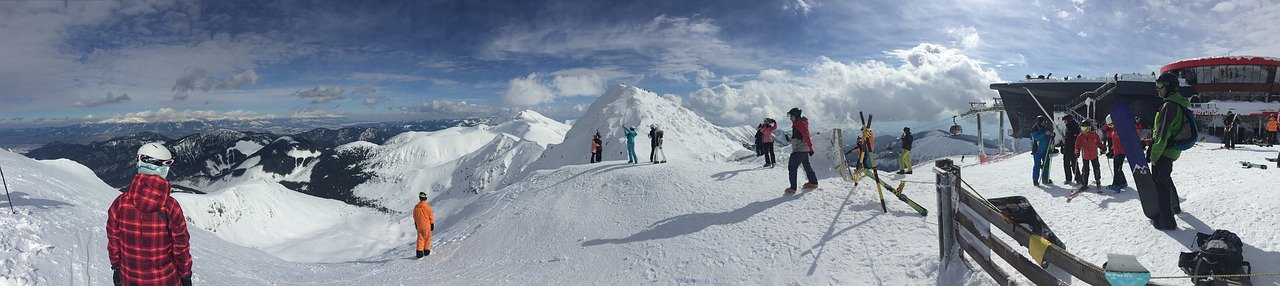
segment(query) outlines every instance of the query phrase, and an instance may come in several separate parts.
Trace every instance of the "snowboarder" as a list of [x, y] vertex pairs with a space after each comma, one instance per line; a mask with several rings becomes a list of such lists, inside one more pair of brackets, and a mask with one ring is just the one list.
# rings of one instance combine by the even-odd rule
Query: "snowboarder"
[[[1079, 155], [1075, 150], [1075, 142], [1080, 133], [1080, 126], [1070, 114], [1062, 117], [1065, 127], [1064, 133], [1065, 137], [1062, 138], [1061, 152], [1063, 156], [1063, 170], [1065, 175], [1065, 179], [1064, 183], [1069, 184], [1079, 181], [1079, 177], [1081, 173], [1078, 160]], [[1075, 177], [1077, 180], [1073, 180]]]
[[1280, 130], [1280, 124], [1275, 117], [1269, 117], [1266, 126], [1267, 135], [1265, 142], [1270, 145], [1276, 144], [1275, 138], [1276, 140], [1277, 131]]
[[1235, 150], [1236, 131], [1235, 126], [1237, 122], [1237, 117], [1232, 111], [1228, 111], [1223, 120], [1224, 130], [1223, 136], [1224, 148], [1230, 150]]
[[798, 108], [792, 108], [788, 112], [789, 117], [793, 124], [791, 134], [785, 139], [789, 141], [792, 148], [792, 153], [789, 160], [788, 169], [790, 186], [783, 193], [790, 195], [795, 194], [797, 182], [797, 170], [802, 164], [808, 181], [802, 187], [806, 189], [812, 189], [817, 188], [817, 177], [811, 165], [809, 158], [815, 153], [809, 132], [809, 124], [807, 118], [802, 116], [802, 111]]
[[1108, 146], [1106, 156], [1112, 159], [1113, 165], [1113, 180], [1111, 184], [1108, 188], [1117, 192], [1127, 187], [1127, 181], [1123, 172], [1123, 168], [1125, 164], [1125, 151], [1109, 114], [1106, 118], [1107, 125], [1104, 129], [1104, 133], [1107, 134], [1107, 140], [1105, 140]]
[[771, 118], [765, 118], [763, 126], [761, 129], [762, 152], [765, 158], [765, 163], [764, 167], [773, 168], [776, 163], [776, 155], [774, 151], [774, 145], [775, 139], [773, 133], [777, 128], [777, 125], [775, 120]]
[[602, 152], [602, 145], [601, 136], [599, 132], [597, 131], [592, 140], [591, 145], [591, 163], [596, 163], [601, 162]]
[[1152, 175], [1158, 197], [1157, 201], [1159, 213], [1151, 222], [1156, 229], [1167, 230], [1173, 230], [1177, 228], [1176, 222], [1173, 215], [1179, 212], [1177, 191], [1171, 176], [1173, 169], [1173, 163], [1180, 157], [1181, 151], [1169, 145], [1173, 139], [1188, 133], [1194, 133], [1196, 130], [1189, 130], [1186, 119], [1187, 115], [1182, 113], [1190, 106], [1189, 100], [1178, 92], [1179, 81], [1176, 75], [1172, 73], [1163, 73], [1156, 81], [1158, 95], [1163, 99], [1163, 103], [1156, 114], [1152, 138], [1153, 142], [1147, 155], [1150, 162], [1154, 162], [1152, 169]]
[[1077, 178], [1077, 182], [1081, 185], [1081, 189], [1088, 188], [1088, 178], [1091, 166], [1094, 177], [1094, 183], [1100, 194], [1101, 192], [1100, 177], [1101, 175], [1098, 158], [1102, 145], [1099, 136], [1093, 129], [1093, 124], [1091, 120], [1086, 120], [1080, 126], [1080, 133], [1075, 140], [1074, 151], [1081, 155], [1083, 164], [1081, 172]]
[[898, 174], [913, 174], [913, 166], [910, 153], [914, 139], [909, 127], [903, 127], [903, 134], [901, 138], [901, 149], [899, 163], [899, 169]]
[[1043, 116], [1038, 116], [1036, 125], [1032, 126], [1032, 152], [1034, 160], [1033, 169], [1033, 183], [1036, 187], [1042, 184], [1052, 184], [1049, 174], [1046, 158], [1049, 154], [1050, 145], [1054, 136], [1052, 128], [1052, 124], [1049, 119]]
[[170, 185], [166, 177], [174, 161], [172, 154], [166, 147], [157, 143], [146, 143], [137, 151], [137, 172], [127, 190], [116, 198], [109, 207], [106, 228], [110, 264], [113, 271], [113, 281], [117, 285], [191, 285], [192, 259], [186, 221], [181, 205], [170, 194]]
[[431, 237], [434, 230], [434, 216], [433, 209], [427, 201], [427, 194], [424, 192], [420, 192], [419, 195], [420, 202], [414, 207], [413, 216], [417, 234], [416, 258], [420, 259], [425, 256], [429, 256], [431, 252]]
[[638, 159], [635, 150], [635, 139], [638, 135], [634, 126], [630, 127], [625, 129], [625, 134], [627, 141], [628, 155], [629, 161], [627, 162], [633, 164], [638, 163]]

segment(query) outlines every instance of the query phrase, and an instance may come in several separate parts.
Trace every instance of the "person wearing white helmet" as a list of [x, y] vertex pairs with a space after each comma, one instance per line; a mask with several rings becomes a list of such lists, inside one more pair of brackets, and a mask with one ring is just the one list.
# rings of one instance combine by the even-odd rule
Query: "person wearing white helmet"
[[185, 217], [180, 204], [170, 196], [170, 185], [166, 178], [170, 167], [174, 162], [172, 153], [165, 147], [157, 143], [149, 143], [142, 146], [137, 153], [136, 164], [138, 171], [127, 190], [116, 198], [109, 208], [106, 226], [109, 258], [115, 285], [191, 285], [192, 267], [189, 239]]

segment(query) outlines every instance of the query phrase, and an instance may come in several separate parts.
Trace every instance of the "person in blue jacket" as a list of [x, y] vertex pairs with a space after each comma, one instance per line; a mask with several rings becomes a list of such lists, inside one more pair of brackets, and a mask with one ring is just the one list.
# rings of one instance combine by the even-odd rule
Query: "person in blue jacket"
[[1038, 116], [1036, 125], [1032, 126], [1032, 152], [1034, 160], [1032, 177], [1034, 186], [1039, 186], [1043, 183], [1048, 184], [1052, 183], [1049, 177], [1048, 166], [1044, 166], [1045, 162], [1044, 157], [1048, 155], [1048, 150], [1052, 140], [1053, 134], [1052, 124], [1045, 116]]
[[625, 130], [625, 134], [627, 141], [627, 146], [629, 159], [628, 163], [638, 163], [637, 156], [635, 150], [635, 139], [638, 134], [635, 129], [635, 127], [626, 127]]

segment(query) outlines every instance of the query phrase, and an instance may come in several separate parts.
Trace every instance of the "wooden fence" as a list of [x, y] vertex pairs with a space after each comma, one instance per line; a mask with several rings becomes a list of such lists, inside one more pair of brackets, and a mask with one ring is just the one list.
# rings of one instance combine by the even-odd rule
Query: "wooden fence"
[[[951, 263], [967, 254], [987, 273], [1001, 285], [1012, 285], [1011, 276], [1002, 270], [989, 253], [992, 253], [1013, 267], [1016, 271], [1036, 285], [1061, 285], [1067, 283], [1048, 273], [1046, 269], [1049, 265], [1060, 269], [1081, 282], [1093, 285], [1110, 285], [1101, 267], [1083, 260], [1058, 247], [1048, 247], [1044, 254], [1045, 268], [1038, 265], [1024, 254], [1033, 232], [1025, 226], [1014, 223], [1004, 214], [971, 190], [964, 188], [960, 168], [947, 158], [935, 162], [939, 228], [940, 257], [944, 272]], [[992, 226], [1019, 243], [1019, 247], [1010, 246], [990, 231]]]

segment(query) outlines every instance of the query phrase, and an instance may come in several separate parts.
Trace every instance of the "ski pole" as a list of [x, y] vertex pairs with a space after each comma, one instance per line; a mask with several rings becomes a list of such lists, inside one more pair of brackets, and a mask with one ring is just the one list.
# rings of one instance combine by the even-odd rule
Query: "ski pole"
[[0, 181], [4, 186], [5, 191], [6, 193], [6, 197], [10, 205], [11, 209], [11, 213], [12, 213], [16, 214], [16, 210], [14, 209], [14, 205], [12, 200], [10, 194], [9, 190], [7, 186], [7, 180], [5, 179], [2, 166], [0, 166]]

